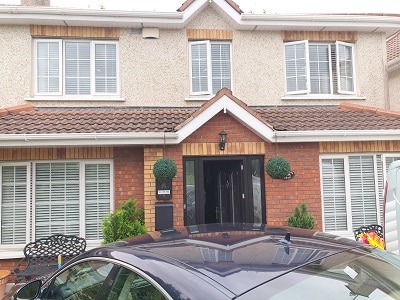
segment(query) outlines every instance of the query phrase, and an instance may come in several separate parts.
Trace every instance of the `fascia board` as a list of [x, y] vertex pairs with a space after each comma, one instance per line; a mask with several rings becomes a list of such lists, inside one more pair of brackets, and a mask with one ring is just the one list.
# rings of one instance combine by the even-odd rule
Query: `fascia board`
[[178, 135], [176, 133], [166, 132], [168, 133], [160, 132], [157, 133], [142, 132], [138, 133], [82, 133], [60, 134], [4, 134], [0, 135], [0, 147], [29, 147], [52, 146], [90, 146], [135, 145], [151, 145], [174, 144], [178, 144], [177, 139]]
[[187, 124], [177, 131], [179, 135], [178, 141], [181, 142], [191, 134], [198, 129], [213, 117], [222, 111], [227, 112], [227, 111], [234, 117], [258, 135], [265, 140], [272, 141], [273, 137], [273, 129], [268, 126], [264, 123], [259, 120], [225, 95], [215, 102], [193, 119]]
[[247, 127], [254, 132], [263, 139], [272, 142], [274, 138], [274, 130], [270, 127], [255, 117], [250, 113], [244, 109], [240, 107], [237, 103], [231, 100], [226, 96], [225, 105], [227, 110]]
[[240, 14], [233, 8], [228, 4], [226, 0], [213, 0], [213, 3], [216, 5], [228, 15], [235, 23], [240, 24], [242, 14]]
[[131, 11], [109, 10], [79, 9], [58, 8], [50, 7], [20, 7], [0, 6], [0, 24], [16, 23], [23, 24], [36, 24], [43, 23], [57, 24], [59, 23], [64, 25], [69, 22], [81, 22], [86, 25], [93, 23], [93, 26], [101, 24], [106, 27], [108, 26], [125, 27], [135, 26], [138, 24], [146, 26], [148, 24], [161, 26], [165, 25], [168, 27], [172, 25], [182, 27], [184, 15], [182, 12], [141, 12]]
[[283, 14], [242, 14], [238, 25], [244, 28], [248, 27], [252, 28], [255, 26], [267, 26], [270, 28], [283, 28], [291, 26], [311, 28], [327, 28], [324, 30], [329, 30], [329, 28], [343, 28], [344, 31], [347, 28], [352, 28], [352, 30], [370, 30], [371, 28], [391, 31], [400, 29], [399, 17], [387, 16], [353, 15], [337, 15], [315, 14], [291, 14], [287, 15]]
[[330, 142], [353, 141], [381, 141], [400, 140], [400, 130], [330, 130], [325, 131], [276, 131], [275, 134], [274, 142], [283, 143], [310, 142]]

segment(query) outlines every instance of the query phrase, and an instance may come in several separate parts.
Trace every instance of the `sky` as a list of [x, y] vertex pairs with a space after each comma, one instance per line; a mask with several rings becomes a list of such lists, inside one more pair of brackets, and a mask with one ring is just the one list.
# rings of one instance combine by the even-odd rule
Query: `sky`
[[[245, 13], [269, 13], [273, 14], [280, 13], [400, 13], [400, 0], [337, 0], [333, 1], [319, 0], [234, 0]], [[51, 5], [54, 6], [98, 9], [103, 5], [105, 9], [116, 10], [147, 11], [166, 11], [164, 12], [176, 11], [185, 0], [51, 0]], [[20, 4], [20, 0], [0, 0], [1, 4]]]

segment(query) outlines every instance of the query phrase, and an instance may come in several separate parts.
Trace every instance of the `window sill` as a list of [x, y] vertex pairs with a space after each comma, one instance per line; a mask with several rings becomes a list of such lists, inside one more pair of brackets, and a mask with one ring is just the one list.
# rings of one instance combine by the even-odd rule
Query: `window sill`
[[125, 101], [125, 98], [124, 98], [117, 96], [74, 96], [76, 97], [68, 96], [36, 96], [34, 97], [30, 97], [24, 98], [24, 100], [29, 101], [82, 101], [86, 102], [91, 101], [113, 101], [118, 102]]
[[195, 96], [190, 96], [185, 98], [185, 101], [207, 101], [211, 99], [211, 98], [215, 96], [216, 95], [193, 95]]
[[294, 100], [364, 100], [367, 98], [366, 97], [354, 95], [348, 94], [350, 95], [323, 95], [313, 94], [311, 95], [307, 94], [309, 95], [288, 95], [281, 97], [281, 100], [285, 100], [289, 101]]

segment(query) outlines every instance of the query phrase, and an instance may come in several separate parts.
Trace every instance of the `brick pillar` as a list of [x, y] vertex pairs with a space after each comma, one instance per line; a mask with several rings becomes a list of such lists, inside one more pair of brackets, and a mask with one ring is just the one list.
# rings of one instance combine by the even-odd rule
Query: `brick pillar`
[[155, 231], [155, 214], [156, 190], [155, 178], [153, 172], [153, 166], [155, 162], [159, 159], [163, 157], [163, 148], [144, 148], [144, 202], [145, 222], [148, 232]]
[[50, 0], [21, 0], [21, 5], [24, 6], [50, 6]]

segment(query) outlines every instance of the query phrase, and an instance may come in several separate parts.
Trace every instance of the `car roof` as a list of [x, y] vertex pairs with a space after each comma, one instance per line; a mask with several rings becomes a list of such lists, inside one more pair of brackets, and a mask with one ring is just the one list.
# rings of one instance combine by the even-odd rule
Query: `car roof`
[[196, 294], [212, 287], [217, 290], [228, 298], [240, 295], [253, 288], [307, 264], [315, 263], [325, 257], [355, 248], [360, 248], [367, 252], [372, 250], [360, 243], [349, 239], [341, 238], [325, 233], [294, 228], [282, 227], [273, 227], [261, 224], [209, 224], [175, 228], [151, 233], [116, 242], [105, 246], [88, 251], [85, 255], [94, 257], [99, 256], [113, 258], [137, 267], [151, 276], [162, 286], [167, 289], [173, 287], [178, 290], [183, 290], [189, 294]]

